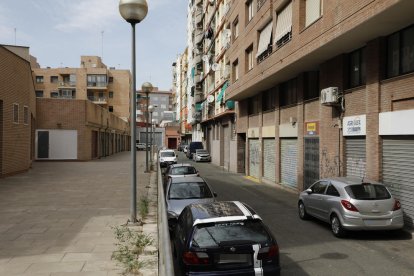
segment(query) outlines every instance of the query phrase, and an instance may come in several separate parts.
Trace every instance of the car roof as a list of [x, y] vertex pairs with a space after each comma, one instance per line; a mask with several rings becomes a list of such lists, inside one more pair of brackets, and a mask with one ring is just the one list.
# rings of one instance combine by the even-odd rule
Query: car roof
[[171, 178], [171, 182], [174, 183], [180, 183], [197, 182], [206, 182], [202, 177], [196, 176], [184, 176], [186, 175], [178, 177]]
[[354, 177], [350, 177], [346, 176], [348, 177], [336, 177], [320, 179], [323, 180], [330, 181], [330, 182], [335, 184], [339, 186], [344, 186], [362, 184], [362, 183], [381, 184], [380, 182], [370, 180], [370, 179]]
[[217, 202], [192, 204], [188, 206], [192, 214], [193, 220], [193, 225], [205, 223], [220, 222], [241, 220], [256, 219], [262, 220], [253, 209], [241, 202], [237, 201], [215, 201]]
[[174, 152], [174, 150], [172, 149], [162, 149], [164, 150], [160, 150], [160, 152]]
[[177, 163], [179, 164], [174, 164], [170, 165], [171, 168], [184, 167], [194, 167], [194, 166], [188, 163]]

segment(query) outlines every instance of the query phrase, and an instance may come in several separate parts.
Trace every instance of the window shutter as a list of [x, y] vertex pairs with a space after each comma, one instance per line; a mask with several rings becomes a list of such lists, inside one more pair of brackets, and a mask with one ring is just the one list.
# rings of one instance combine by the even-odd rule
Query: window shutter
[[290, 2], [281, 12], [277, 14], [277, 21], [275, 33], [275, 43], [279, 40], [285, 35], [291, 32], [292, 24], [292, 2]]
[[321, 13], [321, 0], [306, 0], [306, 20], [305, 25], [308, 26], [320, 17]]
[[260, 35], [259, 38], [258, 50], [257, 51], [256, 58], [262, 54], [264, 52], [265, 52], [268, 47], [269, 43], [271, 43], [272, 24], [272, 21], [270, 21], [262, 30], [259, 35]]

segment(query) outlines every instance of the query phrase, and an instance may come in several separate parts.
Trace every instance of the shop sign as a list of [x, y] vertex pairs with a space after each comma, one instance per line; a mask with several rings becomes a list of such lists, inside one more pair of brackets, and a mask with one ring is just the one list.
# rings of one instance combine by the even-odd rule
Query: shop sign
[[343, 122], [343, 135], [346, 136], [365, 136], [366, 134], [366, 115], [357, 115], [359, 116], [354, 116], [344, 117]]
[[305, 125], [305, 129], [306, 135], [311, 136], [318, 135], [319, 129], [319, 123], [317, 122], [306, 122]]

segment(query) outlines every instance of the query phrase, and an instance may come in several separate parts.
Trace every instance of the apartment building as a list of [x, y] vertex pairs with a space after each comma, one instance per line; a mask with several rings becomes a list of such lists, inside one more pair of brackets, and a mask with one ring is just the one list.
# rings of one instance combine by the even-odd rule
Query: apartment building
[[88, 100], [107, 109], [116, 116], [121, 118], [127, 122], [130, 117], [130, 109], [129, 111], [130, 102], [131, 74], [129, 70], [120, 70], [113, 67], [108, 68], [98, 56], [81, 56], [80, 68], [48, 68], [33, 67], [33, 71], [35, 79], [36, 95], [37, 98], [52, 98]]
[[232, 1], [223, 0], [211, 1], [190, 1], [189, 10], [189, 17], [191, 21], [188, 35], [193, 43], [189, 49], [188, 53], [191, 66], [189, 81], [191, 88], [190, 96], [193, 101], [192, 140], [204, 142], [206, 148], [210, 151], [213, 163], [231, 171], [238, 171], [236, 156], [229, 153], [237, 150], [235, 123], [234, 100], [227, 100], [225, 96], [226, 90], [229, 86], [230, 64], [227, 53], [231, 43], [231, 25], [227, 18]]
[[22, 172], [28, 170], [31, 166], [33, 160], [34, 150], [34, 134], [36, 114], [35, 91], [31, 72], [30, 61], [29, 48], [25, 47], [4, 45], [0, 45], [0, 147], [0, 177], [6, 176]]
[[81, 56], [81, 68], [40, 68], [36, 61], [32, 61], [33, 76], [35, 88], [38, 118], [36, 126], [35, 160], [89, 160], [103, 157], [129, 149], [129, 102], [131, 83], [131, 73], [127, 70], [117, 70], [113, 68], [107, 68], [99, 56]]
[[237, 101], [236, 139], [237, 151], [230, 147], [231, 155], [237, 155], [237, 160], [244, 160], [244, 172], [260, 182], [267, 182], [297, 191], [305, 189], [319, 178], [344, 175], [383, 181], [401, 202], [405, 211], [407, 224], [412, 225], [414, 217], [413, 183], [414, 159], [414, 79], [414, 1], [406, 0], [372, 0], [368, 1], [346, 0], [331, 1], [321, 0], [250, 0], [246, 1], [232, 1], [227, 17], [231, 30], [231, 44], [226, 53], [231, 69], [230, 82], [223, 99]]

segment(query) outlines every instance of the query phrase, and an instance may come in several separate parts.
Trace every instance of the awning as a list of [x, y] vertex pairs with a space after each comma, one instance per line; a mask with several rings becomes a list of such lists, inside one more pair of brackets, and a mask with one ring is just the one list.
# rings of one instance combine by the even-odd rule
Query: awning
[[277, 20], [275, 33], [275, 37], [274, 41], [275, 43], [291, 31], [292, 25], [292, 2], [291, 2], [279, 13], [277, 13]]
[[261, 54], [267, 50], [268, 46], [268, 45], [272, 43], [271, 40], [272, 29], [273, 25], [271, 20], [265, 27], [261, 30], [259, 38], [259, 42], [257, 51], [256, 58], [260, 56]]
[[226, 81], [223, 85], [217, 97], [216, 102], [221, 102], [223, 98], [225, 90], [227, 89], [228, 85], [228, 81]]
[[202, 109], [202, 103], [196, 103], [195, 106], [195, 110], [197, 111], [201, 111]]

